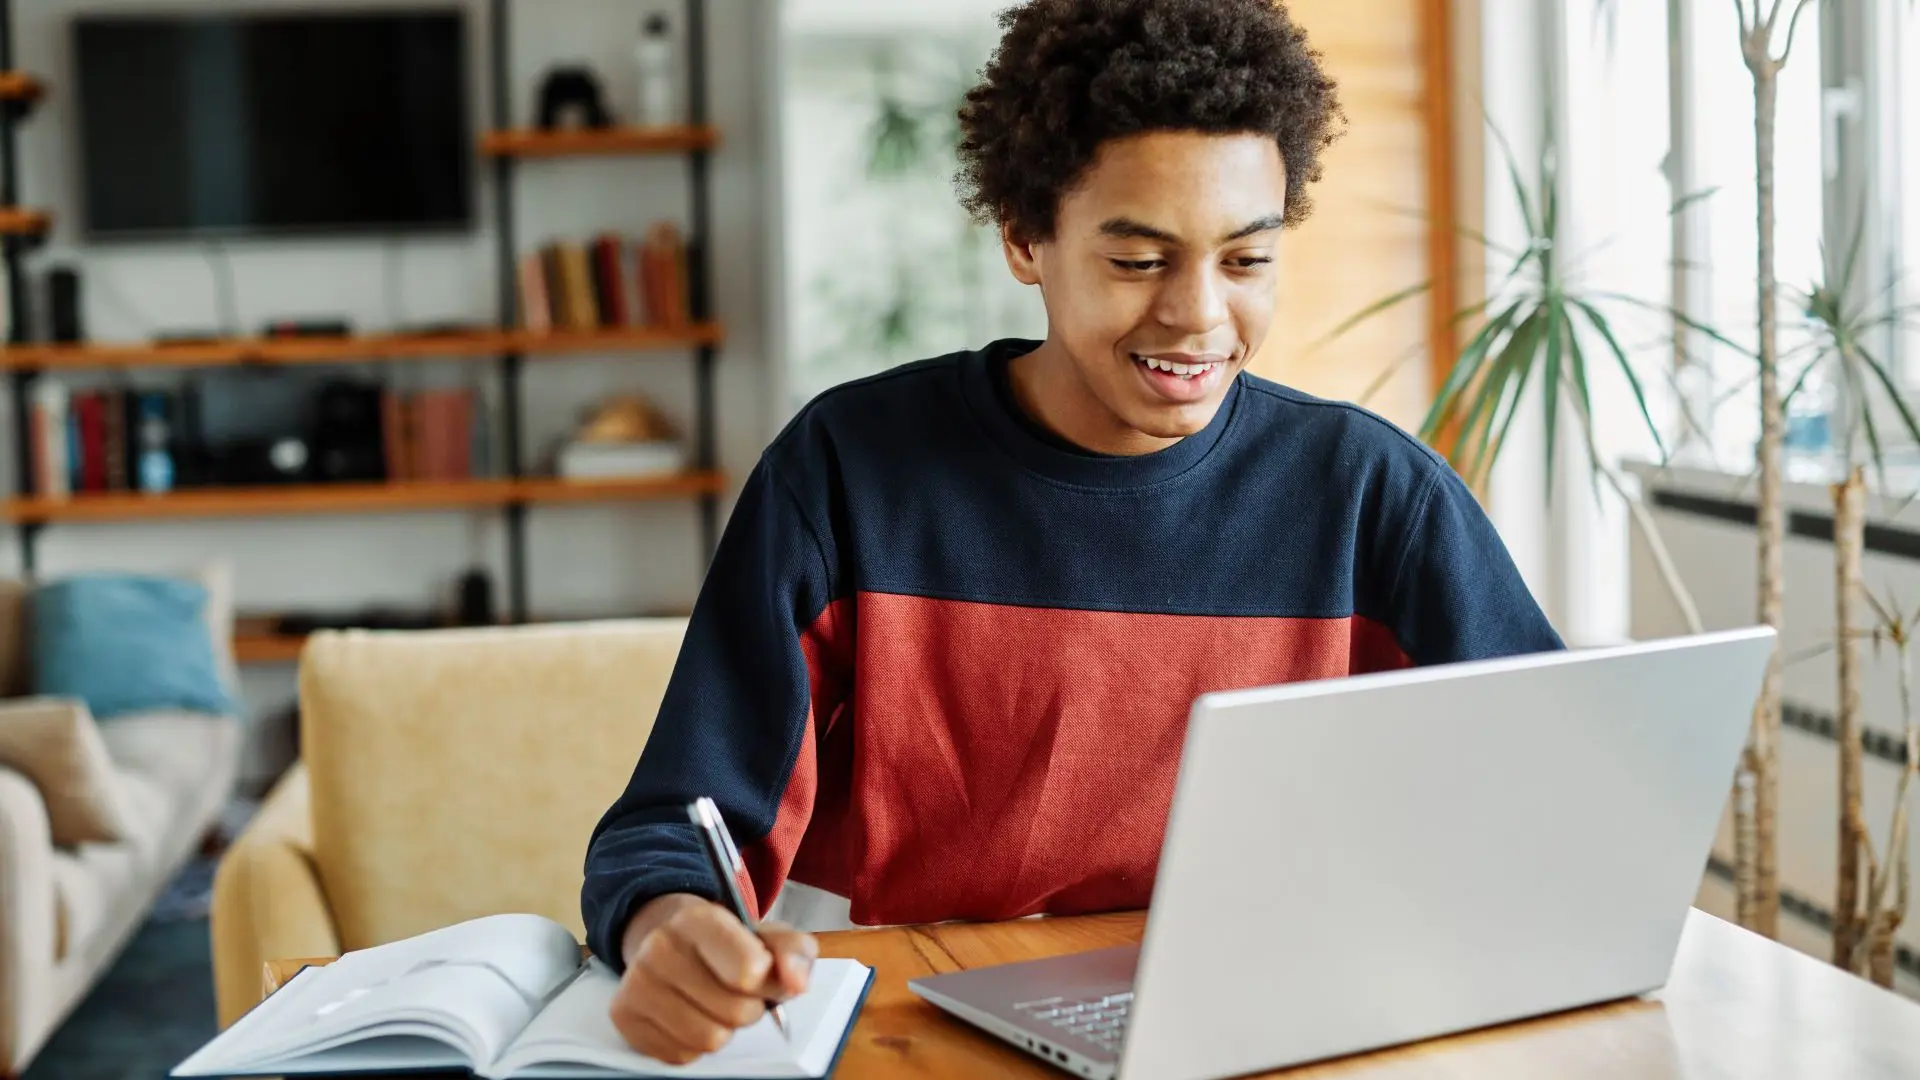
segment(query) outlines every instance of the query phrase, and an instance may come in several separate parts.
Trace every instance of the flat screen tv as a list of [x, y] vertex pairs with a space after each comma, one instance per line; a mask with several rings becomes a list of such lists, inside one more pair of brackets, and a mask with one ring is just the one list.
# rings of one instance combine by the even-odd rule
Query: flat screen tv
[[71, 23], [79, 118], [84, 230], [90, 239], [444, 231], [470, 228], [473, 216], [473, 150], [468, 103], [466, 24], [461, 10], [433, 10], [258, 14], [82, 16]]

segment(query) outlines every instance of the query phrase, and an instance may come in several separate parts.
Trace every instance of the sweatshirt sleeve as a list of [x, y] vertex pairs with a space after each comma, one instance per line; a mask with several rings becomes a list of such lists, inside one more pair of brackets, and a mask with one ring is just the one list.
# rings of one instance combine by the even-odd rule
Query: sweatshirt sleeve
[[1404, 520], [1403, 546], [1389, 600], [1393, 633], [1412, 664], [1429, 665], [1556, 650], [1565, 647], [1521, 577], [1501, 539], [1471, 491], [1452, 469], [1437, 460]]
[[831, 550], [796, 491], [764, 456], [743, 487], [705, 579], [653, 728], [626, 788], [593, 829], [585, 860], [581, 908], [591, 950], [616, 970], [622, 969], [621, 937], [632, 915], [645, 902], [673, 891], [720, 898], [684, 808], [703, 794], [715, 799], [748, 867], [750, 880], [741, 882], [749, 903], [761, 915], [784, 883], [815, 803], [814, 716], [829, 718], [844, 696], [840, 671], [850, 630], [845, 612], [832, 602], [835, 579]]

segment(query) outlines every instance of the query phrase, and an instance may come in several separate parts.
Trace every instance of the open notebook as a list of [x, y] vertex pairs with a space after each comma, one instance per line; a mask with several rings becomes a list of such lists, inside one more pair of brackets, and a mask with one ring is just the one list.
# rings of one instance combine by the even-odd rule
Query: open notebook
[[582, 961], [579, 945], [566, 927], [534, 915], [499, 915], [473, 920], [406, 940], [345, 954], [332, 965], [308, 968], [172, 1071], [173, 1077], [295, 1076], [468, 1070], [489, 1080], [516, 1078], [696, 1077], [749, 1079], [822, 1077], [829, 1074], [873, 977], [871, 969], [851, 960], [822, 959], [814, 967], [809, 991], [786, 1005], [787, 1035], [766, 1018], [737, 1032], [725, 1048], [685, 1066], [670, 1066], [629, 1050], [608, 1017], [618, 977], [598, 960]]

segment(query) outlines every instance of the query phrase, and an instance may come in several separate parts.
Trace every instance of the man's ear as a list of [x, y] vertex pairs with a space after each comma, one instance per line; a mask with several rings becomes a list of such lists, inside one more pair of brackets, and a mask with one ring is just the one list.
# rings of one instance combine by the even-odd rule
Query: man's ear
[[1031, 286], [1041, 284], [1042, 276], [1037, 244], [1020, 238], [1011, 223], [1001, 225], [1003, 251], [1011, 273], [1020, 283]]

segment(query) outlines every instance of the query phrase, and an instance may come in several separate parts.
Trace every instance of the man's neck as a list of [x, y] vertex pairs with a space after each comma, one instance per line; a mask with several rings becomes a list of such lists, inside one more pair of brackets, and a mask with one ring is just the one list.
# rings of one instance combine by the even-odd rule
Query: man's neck
[[1065, 441], [1094, 453], [1121, 456], [1137, 456], [1161, 451], [1181, 441], [1177, 438], [1160, 438], [1130, 427], [1101, 403], [1081, 377], [1071, 358], [1056, 340], [1049, 338], [1037, 350], [1011, 359], [1008, 373], [1015, 405], [1036, 423]]

